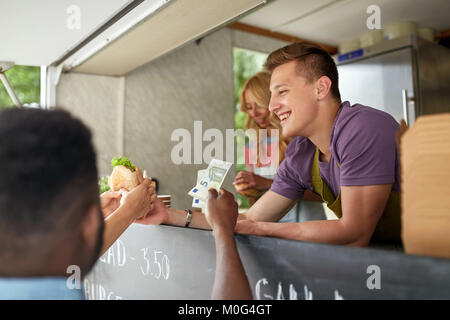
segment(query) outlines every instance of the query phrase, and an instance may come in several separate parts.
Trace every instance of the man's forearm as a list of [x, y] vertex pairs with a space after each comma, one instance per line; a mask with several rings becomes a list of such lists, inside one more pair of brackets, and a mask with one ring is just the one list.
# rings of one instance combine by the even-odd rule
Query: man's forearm
[[216, 247], [216, 270], [213, 290], [212, 293], [212, 299], [222, 299], [245, 300], [252, 299], [252, 295], [246, 274], [238, 253], [233, 233], [219, 230], [214, 232]]
[[277, 221], [287, 212], [294, 206], [297, 201], [287, 198], [269, 190], [256, 201], [256, 202], [245, 214], [247, 219], [257, 221]]
[[370, 240], [370, 236], [359, 234], [356, 230], [346, 227], [341, 220], [322, 220], [318, 221], [311, 221], [295, 223], [255, 222], [257, 227], [247, 233], [265, 236], [277, 237], [281, 238], [312, 242], [345, 245], [364, 246], [368, 245], [368, 241]]

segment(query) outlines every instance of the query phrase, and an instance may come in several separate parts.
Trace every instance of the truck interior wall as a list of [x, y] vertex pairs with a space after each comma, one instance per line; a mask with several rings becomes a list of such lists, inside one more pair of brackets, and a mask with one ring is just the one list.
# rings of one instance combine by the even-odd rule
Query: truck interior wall
[[91, 75], [76, 73], [63, 73], [57, 86], [56, 99], [56, 106], [69, 111], [75, 116], [81, 119], [91, 130], [93, 134], [93, 140], [97, 153], [97, 165], [100, 176], [105, 176], [111, 172], [111, 158], [121, 153], [121, 118], [120, 113], [123, 107], [124, 77], [116, 77]]
[[[159, 58], [131, 72], [126, 75], [124, 132], [125, 146], [125, 154], [146, 169], [150, 175], [157, 178], [160, 184], [159, 194], [172, 194], [172, 206], [179, 208], [191, 207], [193, 199], [186, 194], [196, 184], [197, 170], [207, 168], [207, 163], [194, 164], [194, 121], [201, 120], [203, 133], [210, 128], [216, 128], [225, 133], [225, 129], [234, 128], [233, 84], [231, 38], [230, 31], [225, 29], [205, 37], [199, 44], [191, 43]], [[174, 164], [171, 158], [171, 150], [179, 141], [171, 141], [172, 131], [183, 128], [187, 129], [192, 137], [188, 141], [191, 146], [190, 164]], [[231, 183], [234, 176], [234, 167], [223, 186], [229, 190], [233, 190]], [[210, 143], [203, 142], [203, 149]]]

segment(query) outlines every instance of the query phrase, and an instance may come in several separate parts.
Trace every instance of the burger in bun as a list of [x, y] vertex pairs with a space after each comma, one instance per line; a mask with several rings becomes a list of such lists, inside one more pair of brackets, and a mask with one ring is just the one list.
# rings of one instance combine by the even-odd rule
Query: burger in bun
[[111, 161], [113, 168], [112, 172], [108, 179], [108, 184], [111, 190], [116, 191], [123, 189], [127, 191], [131, 190], [140, 184], [144, 179], [141, 170], [136, 166], [131, 163], [132, 162], [125, 157], [123, 158], [115, 158]]

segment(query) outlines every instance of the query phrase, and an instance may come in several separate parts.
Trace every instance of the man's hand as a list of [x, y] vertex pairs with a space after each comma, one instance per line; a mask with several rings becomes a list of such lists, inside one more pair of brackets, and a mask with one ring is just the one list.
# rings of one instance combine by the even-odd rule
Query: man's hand
[[234, 199], [233, 195], [229, 192], [223, 189], [219, 190], [219, 195], [216, 190], [210, 188], [206, 207], [206, 211], [205, 216], [207, 221], [212, 228], [213, 232], [220, 231], [224, 231], [232, 233], [234, 232], [234, 228], [236, 224], [238, 213], [238, 206]]
[[133, 222], [137, 223], [149, 225], [159, 225], [165, 222], [168, 218], [168, 214], [167, 209], [163, 202], [160, 199], [156, 198], [154, 204], [153, 209], [144, 217], [136, 220]]
[[151, 184], [151, 179], [145, 178], [142, 183], [133, 189], [129, 192], [123, 194], [122, 199], [122, 206], [126, 207], [127, 209], [132, 211], [135, 219], [143, 218], [153, 209], [153, 205], [155, 201], [156, 197], [155, 188]]
[[103, 213], [104, 218], [106, 218], [120, 206], [120, 200], [122, 196], [123, 195], [119, 192], [115, 192], [111, 190], [103, 193], [100, 196], [101, 209]]

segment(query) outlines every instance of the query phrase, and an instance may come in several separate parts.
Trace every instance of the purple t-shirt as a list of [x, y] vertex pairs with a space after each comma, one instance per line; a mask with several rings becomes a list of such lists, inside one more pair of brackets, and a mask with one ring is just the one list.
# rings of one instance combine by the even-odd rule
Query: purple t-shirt
[[[395, 134], [399, 126], [395, 119], [387, 113], [376, 109], [358, 104], [351, 106], [347, 100], [342, 105], [337, 114], [331, 131], [330, 144], [331, 157], [328, 163], [319, 161], [320, 175], [337, 198], [341, 186], [357, 186], [393, 183], [393, 191], [399, 192], [399, 177], [398, 156], [395, 138]], [[291, 199], [301, 199], [306, 189], [313, 190], [311, 179], [312, 163], [316, 147], [309, 139], [300, 136], [293, 139], [288, 146], [284, 160], [280, 165], [270, 190]]]

